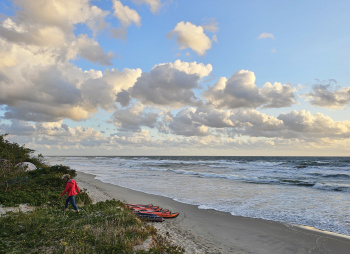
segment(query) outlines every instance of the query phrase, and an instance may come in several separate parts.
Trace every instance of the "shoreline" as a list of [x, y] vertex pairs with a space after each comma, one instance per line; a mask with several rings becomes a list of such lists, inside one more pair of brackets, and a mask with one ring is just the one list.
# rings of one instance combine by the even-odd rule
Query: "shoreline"
[[199, 209], [198, 206], [181, 203], [166, 197], [159, 196], [136, 191], [100, 181], [93, 175], [77, 171], [77, 177], [75, 178], [80, 189], [85, 189], [94, 202], [103, 201], [107, 199], [113, 199], [124, 201], [131, 203], [155, 204], [181, 214], [176, 219], [169, 219], [161, 223], [152, 223], [163, 236], [167, 235], [167, 239], [177, 245], [184, 247], [187, 253], [246, 253], [273, 254], [300, 253], [338, 253], [336, 254], [348, 253], [350, 248], [350, 237], [303, 226], [246, 217], [235, 216], [225, 212], [220, 212], [215, 210]]

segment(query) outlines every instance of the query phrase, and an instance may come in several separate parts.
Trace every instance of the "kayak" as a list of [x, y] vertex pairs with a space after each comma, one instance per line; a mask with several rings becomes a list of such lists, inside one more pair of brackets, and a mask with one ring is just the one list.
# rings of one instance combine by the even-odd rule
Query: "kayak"
[[137, 214], [138, 217], [143, 220], [157, 222], [161, 222], [165, 220], [161, 217], [157, 215], [151, 214]]
[[155, 206], [151, 204], [147, 205], [137, 204], [126, 204], [128, 207], [132, 209], [133, 208], [140, 207], [138, 208], [143, 208], [158, 209], [162, 209], [158, 206]]
[[140, 215], [155, 215], [164, 218], [174, 218], [178, 216], [180, 214], [178, 213], [172, 213], [170, 210], [166, 209], [162, 209], [161, 207], [152, 205], [152, 204], [147, 205], [139, 204], [127, 204], [127, 205], [133, 212], [139, 216]]
[[160, 208], [154, 208], [142, 207], [138, 207], [134, 206], [136, 207], [128, 207], [132, 210], [143, 211], [161, 211], [164, 209]]
[[174, 213], [168, 212], [162, 213], [164, 212], [159, 212], [153, 211], [155, 212], [147, 211], [137, 211], [136, 214], [145, 214], [143, 215], [151, 214], [156, 215], [163, 218], [174, 218], [178, 216], [180, 214], [178, 213]]

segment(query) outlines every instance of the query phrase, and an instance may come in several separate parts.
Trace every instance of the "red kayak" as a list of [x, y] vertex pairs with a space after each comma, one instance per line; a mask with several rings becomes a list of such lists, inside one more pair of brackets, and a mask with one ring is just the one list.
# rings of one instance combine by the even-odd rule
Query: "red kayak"
[[178, 216], [180, 214], [178, 213], [172, 213], [167, 209], [163, 209], [158, 206], [154, 206], [151, 204], [147, 205], [139, 204], [127, 204], [128, 207], [135, 213], [139, 215], [156, 215], [163, 218], [174, 218]]
[[162, 209], [158, 206], [155, 206], [151, 204], [146, 205], [140, 204], [125, 204], [130, 208], [139, 207], [156, 209]]
[[167, 218], [174, 218], [178, 216], [179, 214], [179, 213], [163, 212], [159, 212], [153, 211], [155, 212], [147, 211], [138, 211], [137, 214], [152, 214], [156, 215], [160, 217]]
[[138, 207], [134, 206], [136, 207], [128, 207], [132, 210], [143, 211], [162, 211], [162, 208], [154, 208], [142, 207]]

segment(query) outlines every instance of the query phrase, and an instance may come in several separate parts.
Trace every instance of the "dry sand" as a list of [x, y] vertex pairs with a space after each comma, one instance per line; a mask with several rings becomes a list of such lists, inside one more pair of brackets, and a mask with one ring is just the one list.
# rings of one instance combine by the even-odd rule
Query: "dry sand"
[[77, 183], [80, 188], [87, 189], [88, 194], [95, 202], [113, 198], [131, 203], [155, 204], [181, 214], [176, 219], [169, 219], [161, 223], [152, 223], [159, 231], [171, 241], [177, 245], [184, 247], [187, 253], [213, 253], [217, 254], [221, 253], [225, 254], [232, 253], [280, 254], [298, 253], [302, 254], [307, 253], [314, 254], [318, 253], [341, 254], [346, 254], [350, 253], [350, 238], [345, 236], [338, 235], [288, 224], [244, 217], [234, 216], [228, 213], [220, 212], [213, 210], [206, 210], [200, 209], [196, 206], [180, 203], [168, 198], [142, 193], [99, 181], [95, 179], [93, 175], [78, 172], [76, 179]]

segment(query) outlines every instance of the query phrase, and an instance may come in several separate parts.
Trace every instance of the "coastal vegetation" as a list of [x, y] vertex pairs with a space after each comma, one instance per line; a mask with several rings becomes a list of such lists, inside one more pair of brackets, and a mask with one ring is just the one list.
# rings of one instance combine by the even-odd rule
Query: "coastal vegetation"
[[[182, 248], [170, 244], [163, 236], [159, 235], [153, 226], [142, 221], [127, 209], [123, 202], [115, 200], [110, 200], [93, 204], [85, 189], [81, 194], [76, 196], [76, 201], [80, 209], [80, 214], [70, 210], [63, 212], [64, 198], [60, 196], [65, 186], [65, 181], [60, 177], [64, 174], [76, 175], [76, 171], [62, 165], [49, 166], [44, 164], [42, 155], [32, 157], [34, 151], [18, 144], [8, 142], [5, 135], [0, 135], [0, 207], [17, 207], [21, 204], [26, 204], [35, 208], [30, 212], [22, 212], [19, 208], [0, 217], [0, 253], [175, 253], [185, 253]], [[37, 169], [32, 171], [27, 171], [25, 167], [18, 165], [23, 162], [30, 162], [36, 165]], [[147, 249], [135, 247], [142, 245], [144, 241], [149, 239], [150, 243]]]

